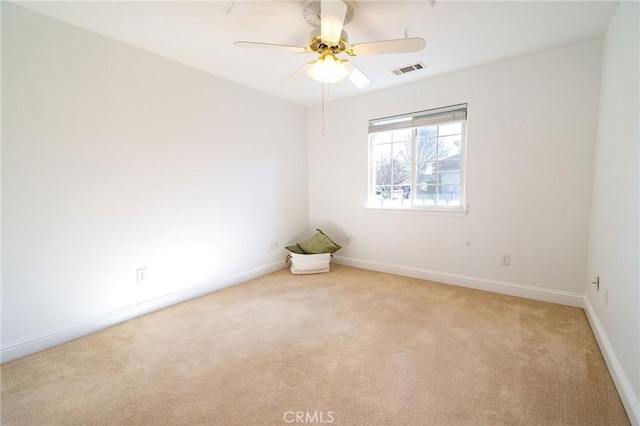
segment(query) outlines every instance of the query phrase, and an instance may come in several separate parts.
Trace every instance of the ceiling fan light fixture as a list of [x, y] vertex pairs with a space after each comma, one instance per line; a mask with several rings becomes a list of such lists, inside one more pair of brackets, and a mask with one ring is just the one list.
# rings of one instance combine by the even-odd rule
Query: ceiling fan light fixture
[[307, 72], [310, 77], [317, 81], [325, 83], [333, 83], [341, 80], [345, 78], [349, 75], [349, 70], [344, 65], [341, 60], [337, 59], [334, 54], [327, 54], [318, 59], [314, 64]]

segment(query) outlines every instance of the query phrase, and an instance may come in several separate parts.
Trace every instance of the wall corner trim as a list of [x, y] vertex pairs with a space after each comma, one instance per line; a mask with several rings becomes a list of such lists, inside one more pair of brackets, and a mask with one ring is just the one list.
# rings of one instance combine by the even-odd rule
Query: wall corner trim
[[283, 269], [288, 266], [283, 261], [261, 266], [249, 271], [225, 278], [195, 286], [97, 316], [81, 322], [17, 340], [4, 345], [0, 349], [0, 359], [2, 363], [26, 356], [90, 334], [118, 324], [201, 296]]
[[588, 298], [584, 296], [584, 307], [586, 315], [611, 375], [630, 420], [632, 425], [640, 425], [640, 400], [633, 390], [629, 381], [620, 364], [603, 327], [595, 311]]
[[381, 272], [438, 282], [513, 296], [536, 300], [582, 308], [584, 296], [580, 294], [530, 286], [481, 278], [428, 270], [419, 268], [405, 266], [340, 256], [334, 256], [335, 263]]

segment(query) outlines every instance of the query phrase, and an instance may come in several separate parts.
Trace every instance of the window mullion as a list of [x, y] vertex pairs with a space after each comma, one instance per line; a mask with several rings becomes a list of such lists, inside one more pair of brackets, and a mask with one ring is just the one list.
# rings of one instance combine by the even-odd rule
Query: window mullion
[[369, 142], [369, 180], [369, 200], [373, 199], [376, 195], [377, 181], [377, 170], [378, 166], [377, 163], [373, 157], [374, 148], [375, 144], [375, 135], [370, 135]]
[[416, 195], [417, 191], [417, 165], [416, 161], [417, 151], [417, 128], [414, 128], [412, 132], [412, 137], [411, 160], [411, 185], [410, 189], [411, 199], [411, 207], [415, 206]]
[[395, 178], [394, 174], [395, 170], [394, 163], [394, 150], [395, 142], [393, 137], [392, 135], [390, 146], [391, 146], [390, 153], [390, 179], [389, 198], [389, 202], [392, 206], [393, 205], [394, 187], [394, 182]]
[[436, 159], [436, 174], [435, 199], [434, 201], [437, 206], [440, 198], [440, 139], [440, 127], [436, 125], [436, 153], [435, 151]]

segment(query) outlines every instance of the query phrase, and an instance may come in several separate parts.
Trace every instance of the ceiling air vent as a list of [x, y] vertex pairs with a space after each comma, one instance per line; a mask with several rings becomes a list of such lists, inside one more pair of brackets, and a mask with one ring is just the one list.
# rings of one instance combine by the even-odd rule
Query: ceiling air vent
[[423, 63], [419, 62], [419, 63], [414, 64], [403, 67], [397, 69], [391, 70], [392, 73], [396, 75], [401, 75], [426, 68]]

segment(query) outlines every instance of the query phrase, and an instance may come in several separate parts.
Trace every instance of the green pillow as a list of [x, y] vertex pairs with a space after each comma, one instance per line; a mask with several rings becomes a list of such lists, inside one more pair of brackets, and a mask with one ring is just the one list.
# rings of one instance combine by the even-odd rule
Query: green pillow
[[300, 254], [305, 254], [303, 250], [300, 248], [298, 244], [294, 244], [296, 245], [293, 245], [285, 247], [287, 250], [293, 253]]
[[317, 233], [311, 238], [305, 241], [298, 243], [297, 246], [306, 254], [311, 254], [334, 253], [342, 247], [336, 244], [319, 229], [317, 229]]

